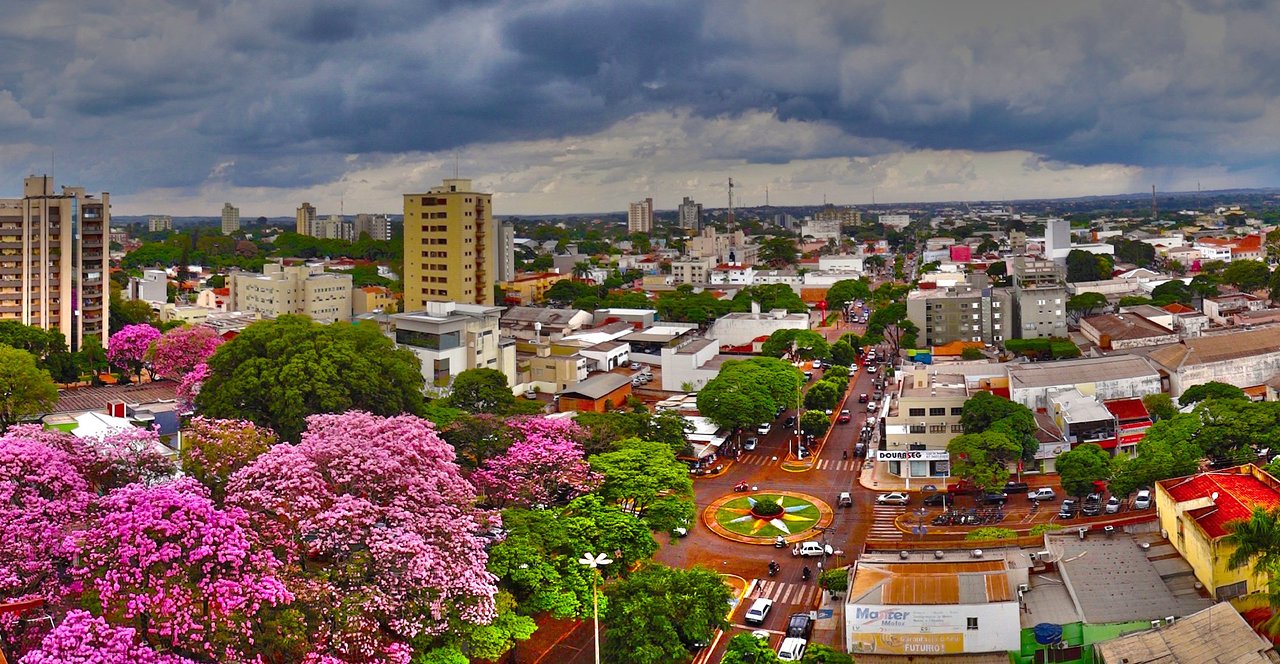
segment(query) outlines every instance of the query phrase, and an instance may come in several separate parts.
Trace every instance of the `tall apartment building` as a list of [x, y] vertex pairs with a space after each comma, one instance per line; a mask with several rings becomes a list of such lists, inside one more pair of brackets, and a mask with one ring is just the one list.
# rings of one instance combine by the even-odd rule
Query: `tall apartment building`
[[361, 213], [356, 215], [353, 230], [354, 240], [358, 240], [362, 235], [367, 233], [373, 241], [389, 241], [392, 236], [392, 223], [390, 215]]
[[229, 293], [228, 309], [233, 311], [256, 312], [266, 319], [288, 314], [303, 314], [320, 323], [347, 321], [351, 319], [353, 278], [348, 274], [325, 272], [323, 266], [318, 264], [306, 264], [296, 260], [285, 260], [264, 265], [262, 274], [234, 271], [227, 278]]
[[813, 219], [819, 221], [838, 221], [844, 224], [856, 225], [861, 223], [861, 212], [851, 207], [838, 207], [832, 204], [826, 204], [813, 214]]
[[420, 311], [430, 302], [449, 301], [466, 304], [492, 305], [496, 280], [496, 253], [499, 233], [491, 214], [491, 194], [472, 191], [471, 179], [445, 179], [441, 186], [431, 188], [427, 193], [404, 194], [404, 303], [406, 312]]
[[63, 187], [57, 193], [51, 176], [30, 176], [24, 179], [23, 198], [0, 200], [0, 320], [18, 320], [24, 324], [63, 332], [71, 350], [78, 350], [84, 338], [97, 335], [107, 345], [109, 304], [105, 283], [109, 268], [107, 251], [110, 220], [109, 193], [103, 192], [99, 198], [87, 193], [83, 187]]
[[148, 217], [148, 232], [173, 231], [172, 217], [169, 215], [152, 215]]
[[628, 221], [628, 233], [648, 233], [652, 231], [653, 223], [653, 203], [652, 198], [646, 198], [640, 201], [629, 204]]
[[496, 279], [499, 283], [514, 280], [517, 274], [515, 265], [514, 246], [515, 235], [514, 226], [511, 221], [503, 221], [495, 224], [497, 236], [495, 258]]
[[1012, 295], [1014, 300], [1013, 335], [1017, 338], [1038, 338], [1067, 337], [1066, 304], [1068, 297], [1064, 280], [1064, 269], [1052, 260], [1038, 260], [1019, 257], [1013, 261], [1012, 279], [1013, 283]]
[[313, 225], [315, 221], [317, 214], [316, 208], [307, 202], [304, 201], [296, 210], [296, 218], [295, 233], [302, 235], [311, 235]]
[[920, 330], [919, 341], [926, 346], [942, 345], [954, 341], [979, 341], [989, 344], [998, 343], [1012, 337], [1013, 329], [1012, 298], [1007, 290], [990, 287], [987, 274], [971, 274], [968, 281], [946, 289], [926, 288], [911, 291], [907, 297], [907, 316]]
[[311, 223], [308, 235], [321, 239], [335, 239], [347, 241], [352, 241], [357, 237], [354, 233], [354, 225], [348, 222], [339, 215], [331, 215], [323, 218], [316, 217]]
[[240, 212], [238, 207], [232, 206], [229, 202], [225, 202], [223, 207], [221, 217], [221, 230], [223, 235], [230, 235], [240, 229]]
[[692, 234], [702, 231], [703, 217], [703, 209], [701, 204], [694, 202], [691, 198], [686, 196], [678, 208], [678, 219], [679, 227], [688, 231]]

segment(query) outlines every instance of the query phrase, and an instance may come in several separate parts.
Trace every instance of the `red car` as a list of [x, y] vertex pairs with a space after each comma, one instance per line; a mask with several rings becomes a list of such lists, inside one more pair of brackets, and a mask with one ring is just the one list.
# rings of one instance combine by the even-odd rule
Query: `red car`
[[837, 422], [840, 424], [845, 424], [851, 422], [851, 415], [849, 410], [846, 409], [841, 411], [838, 417]]

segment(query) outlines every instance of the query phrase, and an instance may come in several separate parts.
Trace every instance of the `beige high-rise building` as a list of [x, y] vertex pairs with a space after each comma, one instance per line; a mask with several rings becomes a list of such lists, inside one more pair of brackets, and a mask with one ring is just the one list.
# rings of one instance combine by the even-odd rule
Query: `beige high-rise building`
[[303, 202], [296, 210], [296, 224], [295, 233], [302, 235], [311, 235], [313, 225], [315, 221], [317, 214], [316, 208], [307, 202]]
[[148, 232], [169, 231], [173, 231], [172, 217], [169, 215], [152, 215], [148, 217]]
[[640, 201], [629, 204], [628, 223], [628, 233], [648, 233], [652, 231], [653, 223], [653, 202], [652, 198], [646, 198]]
[[351, 320], [353, 279], [349, 274], [325, 272], [322, 265], [304, 263], [296, 258], [264, 265], [262, 274], [233, 271], [226, 280], [229, 291], [228, 311], [258, 312], [264, 318], [272, 318], [288, 314], [305, 314], [317, 322], [326, 323]]
[[63, 187], [56, 193], [52, 176], [31, 176], [24, 179], [23, 197], [18, 199], [0, 199], [0, 320], [17, 320], [28, 325], [61, 331], [66, 338], [71, 350], [78, 350], [84, 338], [97, 335], [105, 348], [108, 336], [109, 301], [105, 281], [108, 274], [108, 239], [110, 220], [109, 193], [103, 192], [99, 198], [86, 193], [83, 187]]
[[493, 305], [495, 278], [495, 252], [497, 248], [497, 232], [491, 212], [491, 194], [474, 192], [469, 179], [446, 179], [441, 186], [432, 188], [426, 193], [404, 195], [404, 306], [406, 312], [422, 311], [428, 301], [450, 301], [465, 304]]
[[230, 235], [240, 229], [240, 212], [238, 207], [233, 206], [227, 201], [222, 209], [221, 222], [221, 230], [224, 235]]

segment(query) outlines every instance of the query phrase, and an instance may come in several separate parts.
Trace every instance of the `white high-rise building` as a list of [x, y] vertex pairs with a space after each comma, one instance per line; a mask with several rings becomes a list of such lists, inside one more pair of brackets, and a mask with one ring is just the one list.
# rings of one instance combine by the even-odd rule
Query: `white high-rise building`
[[224, 204], [221, 216], [221, 230], [224, 235], [228, 235], [240, 230], [240, 210], [228, 202]]
[[652, 198], [647, 198], [630, 204], [628, 218], [628, 233], [648, 233], [652, 231], [653, 223], [653, 203]]
[[692, 233], [696, 233], [700, 232], [702, 228], [703, 210], [701, 204], [694, 202], [690, 197], [684, 197], [678, 209], [678, 222], [680, 227]]

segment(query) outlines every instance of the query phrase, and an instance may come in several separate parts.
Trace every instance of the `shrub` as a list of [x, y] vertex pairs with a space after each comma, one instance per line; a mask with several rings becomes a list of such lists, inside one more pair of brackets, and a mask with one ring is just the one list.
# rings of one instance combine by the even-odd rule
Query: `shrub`
[[1052, 523], [1042, 523], [1032, 527], [1030, 530], [1030, 535], [1037, 536], [1042, 535], [1047, 532], [1063, 529], [1060, 524]]
[[753, 513], [760, 516], [775, 516], [783, 513], [784, 509], [775, 499], [769, 498], [758, 498], [751, 509]]
[[970, 532], [966, 536], [966, 540], [975, 541], [993, 540], [1014, 539], [1017, 535], [1015, 531], [1009, 528], [995, 527], [983, 527]]

